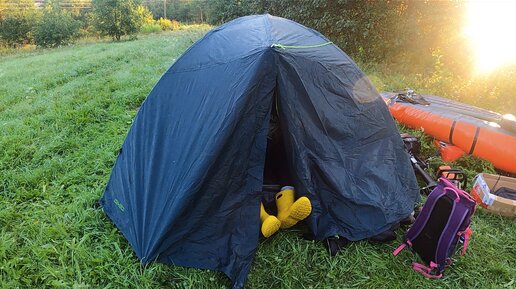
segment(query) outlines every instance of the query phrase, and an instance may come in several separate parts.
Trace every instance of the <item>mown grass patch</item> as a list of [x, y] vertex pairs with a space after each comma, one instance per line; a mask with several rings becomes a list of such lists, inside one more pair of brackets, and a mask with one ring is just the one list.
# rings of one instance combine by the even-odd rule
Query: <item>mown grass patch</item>
[[[163, 73], [188, 47], [204, 33], [206, 29], [190, 29], [141, 37], [137, 40], [117, 43], [104, 42], [8, 55], [0, 58], [0, 288], [227, 288], [230, 283], [221, 273], [157, 264], [141, 265], [126, 241], [97, 205], [107, 181], [119, 149], [139, 106]], [[487, 214], [481, 211], [474, 218], [474, 233], [469, 253], [455, 261], [443, 280], [436, 281], [424, 279], [409, 268], [413, 256], [407, 251], [395, 258], [390, 255], [399, 242], [389, 244], [353, 243], [335, 257], [330, 257], [320, 242], [301, 240], [302, 225], [282, 232], [269, 239], [262, 239], [248, 281], [248, 288], [513, 288], [516, 277], [516, 224], [513, 220]], [[426, 141], [426, 153], [432, 150]]]

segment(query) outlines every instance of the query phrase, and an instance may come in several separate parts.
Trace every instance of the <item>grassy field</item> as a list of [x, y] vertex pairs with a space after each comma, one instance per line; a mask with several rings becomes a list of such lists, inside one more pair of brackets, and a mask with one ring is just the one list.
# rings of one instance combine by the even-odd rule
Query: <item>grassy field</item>
[[[117, 154], [138, 107], [165, 70], [205, 31], [201, 30], [186, 30], [162, 34], [142, 36], [139, 40], [118, 43], [102, 42], [49, 50], [39, 50], [0, 57], [0, 288], [227, 288], [231, 282], [221, 273], [157, 264], [141, 265], [124, 238], [96, 204], [104, 189]], [[387, 244], [372, 244], [365, 241], [353, 243], [335, 257], [330, 257], [321, 243], [302, 240], [299, 235], [302, 228], [296, 227], [261, 241], [247, 284], [249, 288], [516, 288], [516, 224], [513, 220], [487, 214], [480, 210], [473, 219], [474, 233], [467, 256], [457, 258], [442, 280], [428, 280], [413, 272], [409, 267], [414, 256], [407, 250], [394, 259], [390, 253], [399, 244], [403, 231], [399, 230], [398, 241]], [[386, 87], [396, 84], [388, 77], [371, 75]], [[468, 158], [462, 161], [468, 166], [479, 162]], [[472, 170], [480, 170], [485, 163], [481, 163]]]

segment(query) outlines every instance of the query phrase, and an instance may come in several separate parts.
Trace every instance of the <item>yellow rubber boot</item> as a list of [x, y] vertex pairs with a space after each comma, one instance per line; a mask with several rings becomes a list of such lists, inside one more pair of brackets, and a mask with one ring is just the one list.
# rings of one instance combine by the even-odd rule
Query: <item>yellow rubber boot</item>
[[262, 203], [261, 204], [260, 210], [261, 230], [262, 234], [266, 237], [269, 237], [278, 231], [280, 227], [280, 221], [274, 216], [267, 213]]
[[288, 186], [283, 188], [280, 192], [276, 194], [276, 203], [278, 211], [278, 218], [281, 223], [281, 228], [284, 229], [289, 228], [293, 226], [298, 222], [306, 218], [310, 215], [312, 209], [311, 204], [309, 199], [305, 197], [301, 197], [294, 202], [294, 188]]

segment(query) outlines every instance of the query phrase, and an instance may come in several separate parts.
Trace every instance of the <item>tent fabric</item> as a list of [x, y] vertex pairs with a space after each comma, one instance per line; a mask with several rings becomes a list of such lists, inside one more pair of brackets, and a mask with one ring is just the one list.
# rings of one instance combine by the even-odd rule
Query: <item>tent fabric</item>
[[305, 195], [312, 201], [313, 211], [307, 222], [316, 239], [339, 235], [352, 240], [360, 240], [379, 234], [409, 215], [419, 199], [418, 188], [413, 171], [394, 122], [385, 104], [371, 83], [349, 57], [333, 44], [321, 45], [329, 41], [319, 33], [292, 21], [266, 14], [242, 17], [214, 29], [193, 45], [168, 69], [143, 103], [123, 144], [101, 201], [104, 210], [128, 240], [140, 260], [144, 263], [155, 261], [183, 266], [223, 271], [232, 281], [235, 288], [243, 287], [258, 244], [260, 229], [259, 210], [271, 107], [277, 106], [289, 167], [298, 196]]

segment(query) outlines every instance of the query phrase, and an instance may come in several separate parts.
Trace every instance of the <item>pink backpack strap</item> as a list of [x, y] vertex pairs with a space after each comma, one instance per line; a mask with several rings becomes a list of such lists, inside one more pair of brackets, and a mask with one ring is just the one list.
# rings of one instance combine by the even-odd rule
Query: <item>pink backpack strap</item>
[[466, 252], [469, 242], [470, 236], [472, 235], [472, 231], [470, 227], [468, 226], [465, 230], [458, 233], [460, 235], [458, 236], [463, 236], [464, 239], [462, 251], [461, 250], [461, 255], [464, 255]]
[[437, 264], [433, 263], [435, 262], [430, 262], [430, 267], [428, 267], [424, 265], [419, 263], [413, 262], [412, 265], [413, 270], [423, 275], [424, 277], [432, 279], [439, 279], [442, 277], [442, 273], [441, 273], [438, 275], [436, 275], [432, 274], [432, 271], [437, 268]]
[[406, 246], [405, 242], [404, 244], [403, 242], [401, 245], [394, 250], [392, 254], [395, 256], [397, 256]]
[[408, 246], [412, 246], [412, 245], [411, 241], [407, 239], [405, 242], [404, 242], [398, 247], [394, 250], [392, 254], [395, 256], [397, 256], [402, 250], [406, 248], [407, 244]]

